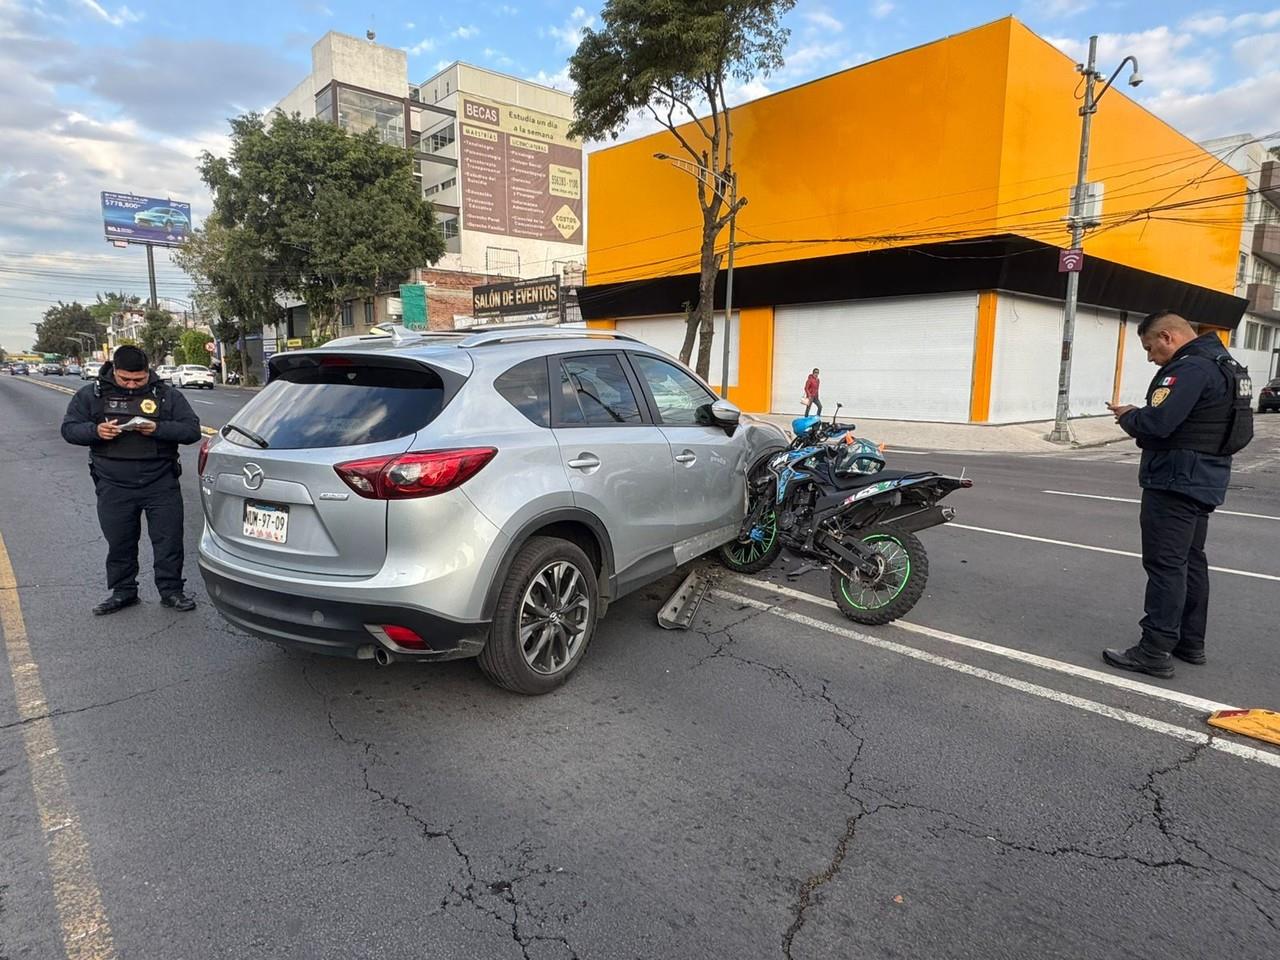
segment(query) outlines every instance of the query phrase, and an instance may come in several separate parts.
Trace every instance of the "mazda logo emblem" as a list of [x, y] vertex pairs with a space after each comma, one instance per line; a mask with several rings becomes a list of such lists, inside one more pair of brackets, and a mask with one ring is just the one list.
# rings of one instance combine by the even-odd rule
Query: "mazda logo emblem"
[[256, 464], [250, 463], [243, 467], [244, 484], [248, 489], [255, 490], [260, 488], [264, 479], [264, 472], [262, 468]]

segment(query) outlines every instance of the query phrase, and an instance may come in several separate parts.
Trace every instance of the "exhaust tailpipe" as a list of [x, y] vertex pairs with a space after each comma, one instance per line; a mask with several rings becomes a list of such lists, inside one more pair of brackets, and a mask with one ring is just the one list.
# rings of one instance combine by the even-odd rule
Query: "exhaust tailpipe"
[[379, 666], [388, 666], [392, 661], [392, 655], [384, 648], [379, 646], [375, 648], [374, 655], [374, 661]]

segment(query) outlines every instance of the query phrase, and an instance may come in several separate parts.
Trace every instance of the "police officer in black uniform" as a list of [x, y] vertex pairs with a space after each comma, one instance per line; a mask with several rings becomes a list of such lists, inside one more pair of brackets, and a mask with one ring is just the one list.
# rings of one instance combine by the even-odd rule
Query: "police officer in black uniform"
[[[1226, 500], [1234, 448], [1233, 439], [1246, 424], [1237, 424], [1236, 395], [1248, 387], [1247, 372], [1232, 360], [1215, 333], [1199, 336], [1187, 320], [1169, 310], [1144, 317], [1137, 330], [1149, 360], [1161, 367], [1148, 387], [1146, 407], [1108, 404], [1122, 430], [1134, 437], [1142, 450], [1139, 481], [1143, 489], [1140, 513], [1143, 565], [1148, 577], [1140, 642], [1127, 649], [1106, 649], [1102, 657], [1111, 666], [1164, 678], [1173, 677], [1172, 656], [1192, 664], [1204, 664], [1209, 591], [1208, 566], [1204, 548], [1209, 514]], [[1251, 413], [1247, 433], [1252, 436]]]
[[198, 418], [183, 395], [149, 371], [145, 352], [134, 346], [121, 346], [101, 369], [98, 379], [80, 389], [70, 401], [60, 430], [69, 443], [90, 447], [90, 474], [95, 484], [99, 522], [109, 548], [106, 567], [110, 596], [92, 609], [95, 615], [111, 614], [138, 602], [138, 548], [141, 531], [141, 516], [145, 511], [154, 557], [154, 574], [162, 605], [187, 612], [196, 605], [183, 591], [183, 502], [178, 478], [181, 472], [178, 445], [195, 443], [202, 437]]

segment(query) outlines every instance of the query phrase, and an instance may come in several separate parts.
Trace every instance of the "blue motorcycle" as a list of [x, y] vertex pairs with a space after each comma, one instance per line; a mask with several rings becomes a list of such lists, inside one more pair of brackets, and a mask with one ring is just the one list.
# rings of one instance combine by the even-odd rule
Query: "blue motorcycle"
[[916, 533], [952, 520], [954, 509], [938, 504], [954, 490], [973, 486], [971, 479], [948, 477], [929, 471], [887, 470], [881, 447], [854, 435], [855, 424], [836, 424], [834, 415], [829, 423], [817, 417], [801, 417], [791, 423], [795, 438], [790, 447], [760, 464], [749, 477], [748, 510], [738, 538], [720, 549], [721, 562], [735, 572], [754, 573], [769, 567], [784, 546], [795, 555], [830, 568], [830, 593], [843, 614], [860, 624], [885, 624], [907, 615], [923, 593], [928, 575], [928, 556]]

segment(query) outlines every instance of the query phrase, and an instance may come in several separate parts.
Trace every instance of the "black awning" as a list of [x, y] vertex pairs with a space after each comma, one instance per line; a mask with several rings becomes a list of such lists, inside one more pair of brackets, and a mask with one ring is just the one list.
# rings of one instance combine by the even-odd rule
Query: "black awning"
[[[1013, 234], [942, 243], [890, 248], [794, 261], [735, 268], [734, 308], [743, 308], [996, 289], [1064, 300], [1067, 274], [1057, 272], [1059, 248]], [[1080, 277], [1079, 302], [1142, 314], [1164, 309], [1174, 310], [1193, 323], [1235, 329], [1248, 305], [1245, 299], [1087, 255]], [[618, 318], [683, 312], [685, 303], [697, 299], [697, 274], [688, 274], [578, 288], [583, 319]], [[722, 268], [717, 281], [715, 307], [723, 310], [726, 275]]]

